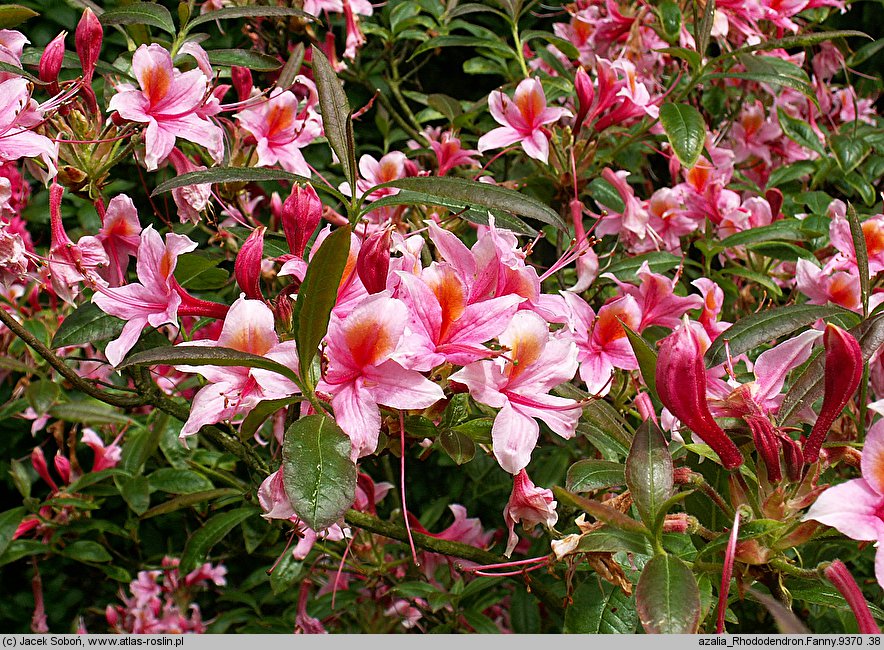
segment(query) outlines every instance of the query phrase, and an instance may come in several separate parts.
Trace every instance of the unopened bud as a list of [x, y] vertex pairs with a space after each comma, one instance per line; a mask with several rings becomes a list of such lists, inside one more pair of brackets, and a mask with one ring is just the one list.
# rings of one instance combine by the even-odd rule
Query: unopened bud
[[250, 97], [253, 86], [253, 81], [251, 72], [248, 68], [237, 66], [231, 66], [231, 74], [232, 82], [237, 94], [238, 100], [243, 101]]
[[383, 291], [386, 287], [387, 277], [389, 272], [391, 236], [390, 229], [386, 228], [384, 230], [378, 231], [366, 238], [361, 247], [357, 258], [356, 269], [359, 277], [369, 294], [373, 294]]
[[574, 86], [578, 101], [578, 110], [574, 125], [574, 129], [575, 133], [579, 132], [594, 100], [595, 93], [592, 82], [587, 72], [581, 66], [575, 74]]
[[274, 320], [277, 332], [281, 338], [286, 339], [290, 338], [293, 328], [293, 306], [291, 298], [287, 295], [279, 294], [274, 303]]
[[308, 183], [303, 186], [297, 184], [293, 186], [291, 194], [283, 203], [282, 216], [282, 227], [291, 253], [298, 257], [303, 259], [304, 252], [311, 236], [319, 224], [322, 214], [322, 204], [314, 188]]
[[844, 563], [839, 560], [835, 560], [823, 572], [825, 576], [838, 590], [847, 602], [851, 609], [858, 624], [858, 629], [861, 634], [872, 634], [877, 635], [881, 633], [870, 611], [864, 595]]
[[71, 481], [71, 467], [70, 460], [59, 452], [57, 452], [54, 460], [54, 464], [57, 471], [65, 484], [69, 484]]
[[834, 421], [840, 414], [860, 384], [863, 371], [863, 357], [859, 343], [851, 334], [836, 325], [830, 323], [826, 327], [823, 337], [825, 356], [824, 398], [820, 413], [804, 448], [804, 463], [809, 464], [818, 460], [821, 447]]
[[235, 277], [238, 284], [249, 299], [263, 300], [260, 284], [264, 242], [264, 234], [267, 229], [263, 226], [259, 226], [253, 230], [240, 249], [235, 260]]
[[772, 483], [779, 483], [782, 479], [782, 472], [780, 464], [778, 440], [774, 426], [767, 417], [760, 415], [747, 415], [744, 419], [749, 426], [755, 446], [766, 468], [768, 480]]
[[84, 11], [75, 31], [75, 42], [76, 52], [81, 63], [86, 80], [91, 81], [100, 52], [103, 36], [103, 30], [100, 22], [91, 9], [87, 7]]
[[676, 485], [685, 485], [691, 482], [692, 472], [690, 468], [684, 467], [676, 467], [673, 472], [673, 480]]
[[39, 71], [38, 73], [40, 80], [49, 84], [49, 93], [55, 95], [60, 91], [58, 84], [58, 78], [63, 62], [65, 51], [65, 39], [68, 32], [62, 31], [59, 35], [48, 44], [44, 50], [39, 62]]
[[656, 382], [659, 398], [672, 414], [676, 417], [715, 451], [726, 469], [734, 469], [743, 463], [743, 457], [738, 448], [715, 421], [709, 409], [706, 397], [706, 372], [698, 338], [686, 320], [676, 331], [664, 339], [660, 347], [656, 371]]
[[779, 437], [783, 452], [783, 458], [787, 477], [790, 482], [795, 483], [801, 480], [803, 465], [803, 455], [800, 444], [787, 435], [781, 433]]
[[31, 454], [31, 462], [38, 475], [51, 487], [53, 492], [58, 492], [58, 487], [57, 485], [50, 475], [44, 454], [40, 447], [35, 447]]
[[664, 519], [663, 528], [663, 533], [674, 533], [683, 534], [688, 532], [689, 522], [689, 517], [687, 513], [676, 513], [674, 514], [667, 514]]

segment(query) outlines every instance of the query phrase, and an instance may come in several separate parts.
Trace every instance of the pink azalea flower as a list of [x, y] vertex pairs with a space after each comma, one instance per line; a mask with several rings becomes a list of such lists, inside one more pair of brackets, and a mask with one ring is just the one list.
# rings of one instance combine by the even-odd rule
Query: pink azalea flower
[[[837, 252], [830, 262], [826, 264], [826, 269], [835, 268], [841, 270], [847, 270], [858, 275], [858, 270], [855, 250], [849, 224], [844, 216], [836, 214], [832, 219], [829, 230], [831, 242]], [[884, 269], [884, 215], [878, 215], [862, 222], [861, 225], [867, 250], [870, 279]]]
[[[22, 33], [14, 30], [4, 29], [0, 31], [0, 62], [8, 64], [17, 67], [21, 67], [21, 57], [24, 45], [30, 42]], [[10, 79], [22, 79], [13, 72], [0, 71], [0, 82]]]
[[658, 325], [673, 329], [679, 326], [681, 316], [690, 310], [702, 308], [704, 301], [700, 296], [692, 295], [683, 297], [675, 295], [674, 290], [678, 278], [671, 280], [660, 274], [653, 273], [645, 260], [636, 275], [641, 279], [641, 285], [637, 286], [619, 281], [613, 274], [603, 274], [603, 276], [612, 279], [625, 294], [634, 297], [642, 315], [636, 331], [641, 331], [653, 325]]
[[43, 121], [38, 105], [30, 96], [28, 89], [28, 83], [24, 78], [18, 77], [0, 82], [0, 163], [17, 160], [21, 158], [40, 158], [46, 166], [48, 178], [54, 177], [56, 173], [55, 161], [57, 157], [58, 146], [46, 137], [31, 130]]
[[375, 451], [381, 426], [379, 404], [397, 409], [421, 409], [429, 407], [444, 396], [442, 389], [416, 371], [401, 365], [403, 347], [407, 340], [406, 325], [409, 320], [408, 309], [402, 301], [391, 298], [387, 292], [381, 292], [364, 300], [345, 319], [332, 318], [327, 337], [328, 370], [317, 388], [332, 395], [331, 403], [338, 425], [352, 440], [352, 456], [354, 460]]
[[811, 507], [803, 520], [814, 520], [834, 528], [851, 539], [876, 542], [877, 550], [875, 564], [875, 573], [879, 584], [884, 588], [884, 420], [878, 420], [868, 431], [862, 452], [861, 463], [862, 478], [853, 479], [825, 490]]
[[[241, 126], [257, 140], [258, 167], [279, 164], [283, 169], [302, 176], [310, 177], [311, 172], [300, 150], [322, 135], [322, 121], [309, 102], [303, 109], [299, 108], [300, 101], [293, 92], [276, 88], [271, 93], [270, 98], [235, 114]], [[305, 79], [300, 79], [301, 84], [312, 83]]]
[[120, 462], [122, 454], [122, 450], [118, 443], [123, 434], [120, 434], [110, 445], [106, 445], [94, 430], [85, 427], [82, 436], [81, 441], [92, 449], [94, 453], [92, 472], [97, 472], [115, 467]]
[[459, 138], [455, 137], [450, 131], [446, 131], [441, 136], [440, 140], [430, 139], [430, 145], [436, 156], [438, 168], [437, 175], [444, 176], [453, 168], [461, 165], [476, 166], [480, 163], [473, 156], [478, 155], [480, 151], [469, 149], [463, 149]]
[[[181, 223], [190, 222], [195, 224], [199, 222], [201, 214], [209, 204], [211, 196], [211, 184], [194, 184], [173, 189], [171, 193], [176, 206]], [[176, 147], [172, 149], [168, 159], [173, 165], [177, 176], [192, 172], [206, 170], [205, 166], [194, 163]]]
[[507, 544], [504, 555], [509, 558], [519, 541], [514, 529], [515, 524], [521, 522], [524, 529], [529, 531], [539, 524], [551, 529], [557, 522], [558, 516], [555, 510], [557, 503], [553, 498], [552, 490], [536, 487], [528, 476], [527, 472], [523, 468], [514, 478], [514, 485], [508, 502], [503, 513], [509, 532]]
[[804, 258], [797, 260], [795, 273], [797, 289], [809, 298], [808, 304], [826, 305], [830, 302], [854, 311], [862, 310], [860, 290], [860, 284], [858, 274], [844, 271], [836, 271], [830, 274]]
[[539, 79], [526, 79], [518, 84], [512, 101], [500, 91], [492, 91], [489, 97], [489, 109], [492, 116], [501, 126], [482, 136], [478, 143], [478, 150], [483, 153], [488, 150], [507, 146], [519, 142], [527, 155], [544, 163], [548, 163], [549, 149], [549, 138], [541, 127], [555, 122], [564, 116], [570, 114], [566, 109], [548, 107], [543, 89]]
[[130, 256], [135, 256], [140, 242], [141, 227], [136, 209], [131, 199], [126, 194], [121, 194], [110, 200], [105, 213], [102, 226], [96, 238], [102, 245], [107, 255], [109, 263], [107, 270], [103, 275], [111, 286], [121, 286], [124, 282]]
[[146, 168], [152, 172], [171, 152], [178, 137], [206, 148], [217, 163], [223, 157], [223, 130], [200, 114], [204, 108], [209, 81], [201, 70], [196, 69], [183, 73], [174, 68], [170, 53], [158, 44], [140, 46], [133, 55], [132, 69], [141, 89], [136, 89], [130, 83], [117, 86], [118, 93], [110, 100], [108, 111], [117, 111], [123, 119], [148, 124], [144, 134]]
[[465, 384], [474, 400], [499, 410], [492, 428], [494, 454], [502, 468], [514, 475], [527, 465], [539, 435], [539, 426], [534, 418], [540, 418], [556, 433], [566, 439], [573, 437], [581, 410], [581, 405], [573, 400], [550, 395], [549, 391], [572, 378], [577, 370], [577, 348], [573, 342], [551, 337], [547, 323], [533, 312], [523, 310], [516, 314], [507, 328], [497, 339], [506, 351], [505, 357], [474, 362], [451, 376], [450, 381]]
[[630, 233], [640, 241], [646, 237], [649, 218], [648, 212], [642, 204], [636, 197], [634, 191], [625, 179], [630, 173], [626, 171], [615, 172], [606, 166], [602, 172], [602, 178], [614, 187], [625, 206], [622, 212], [617, 212], [609, 206], [600, 205], [608, 213], [599, 220], [596, 230], [598, 235]]
[[[403, 152], [394, 151], [385, 155], [379, 160], [368, 154], [361, 156], [359, 163], [359, 172], [360, 178], [357, 182], [357, 190], [363, 195], [370, 191], [374, 186], [409, 176], [407, 168], [409, 162]], [[383, 188], [370, 193], [365, 199], [371, 201], [398, 193], [399, 189], [391, 188]], [[348, 196], [352, 193], [349, 183], [345, 182], [340, 185], [340, 190]]]
[[[298, 392], [296, 385], [288, 379], [274, 372], [248, 367], [176, 366], [179, 371], [200, 373], [209, 382], [194, 395], [189, 416], [180, 433], [181, 438], [197, 433], [202, 426], [232, 419], [253, 409], [260, 401], [287, 397]], [[297, 355], [294, 341], [280, 342], [275, 330], [273, 312], [260, 300], [250, 300], [240, 296], [231, 306], [217, 341], [203, 339], [186, 344], [213, 347], [223, 347], [269, 358], [297, 371]]]

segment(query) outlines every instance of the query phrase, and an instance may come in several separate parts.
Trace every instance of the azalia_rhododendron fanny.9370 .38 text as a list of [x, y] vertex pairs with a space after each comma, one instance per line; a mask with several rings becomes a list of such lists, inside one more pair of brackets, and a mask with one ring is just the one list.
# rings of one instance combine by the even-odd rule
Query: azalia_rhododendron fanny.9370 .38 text
[[586, 0], [549, 7], [532, 2], [427, 3], [312, 0], [301, 3], [111, 1], [76, 11], [39, 1], [0, 6], [0, 490], [0, 561], [9, 597], [0, 611], [0, 629], [18, 632], [161, 633], [878, 633], [882, 620], [884, 513], [884, 313], [884, 132], [880, 115], [881, 37], [869, 3]]

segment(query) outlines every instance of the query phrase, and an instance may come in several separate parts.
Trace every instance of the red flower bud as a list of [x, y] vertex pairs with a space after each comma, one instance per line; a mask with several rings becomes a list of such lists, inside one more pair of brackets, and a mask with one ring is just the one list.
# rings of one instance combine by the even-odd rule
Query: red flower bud
[[689, 517], [687, 513], [666, 514], [663, 524], [663, 533], [674, 533], [683, 534], [688, 532], [689, 522]]
[[362, 245], [357, 258], [356, 269], [359, 277], [369, 294], [374, 294], [384, 290], [386, 286], [387, 277], [389, 270], [390, 258], [391, 234], [389, 228], [378, 231], [366, 238]]
[[656, 385], [660, 399], [673, 415], [696, 434], [719, 455], [723, 466], [727, 469], [734, 469], [743, 463], [742, 453], [715, 421], [709, 409], [706, 398], [706, 373], [698, 338], [686, 322], [661, 343], [656, 368]]
[[803, 456], [800, 444], [782, 432], [779, 437], [782, 446], [784, 463], [786, 468], [786, 474], [789, 481], [795, 483], [801, 479], [803, 464]]
[[87, 7], [84, 11], [75, 32], [75, 42], [76, 52], [81, 63], [86, 80], [91, 81], [102, 44], [103, 34], [102, 26], [92, 10]]
[[595, 92], [592, 82], [587, 72], [581, 66], [575, 74], [575, 79], [574, 84], [578, 102], [578, 110], [574, 125], [574, 129], [575, 133], [579, 132], [594, 100]]
[[839, 560], [836, 560], [824, 570], [825, 577], [835, 586], [845, 599], [850, 607], [857, 621], [860, 634], [882, 634], [871, 614], [867, 603], [860, 588], [844, 563]]
[[59, 35], [48, 44], [44, 50], [39, 62], [39, 71], [38, 73], [40, 80], [49, 84], [49, 92], [54, 95], [60, 91], [58, 84], [58, 76], [60, 72], [65, 54], [65, 39], [68, 32], [62, 31]]
[[267, 229], [263, 226], [259, 226], [253, 230], [240, 249], [235, 260], [235, 278], [240, 287], [249, 299], [263, 300], [260, 284], [264, 242], [264, 234]]
[[291, 252], [298, 257], [302, 258], [308, 242], [313, 233], [319, 224], [322, 214], [322, 204], [313, 186], [308, 183], [303, 186], [295, 184], [290, 195], [285, 201], [282, 210], [282, 227]]
[[748, 415], [743, 418], [749, 426], [757, 450], [767, 470], [768, 480], [772, 483], [778, 483], [782, 478], [782, 472], [780, 464], [778, 439], [775, 428], [767, 417], [760, 415]]
[[253, 81], [251, 72], [248, 68], [237, 66], [231, 66], [231, 72], [232, 82], [237, 94], [239, 101], [244, 101], [250, 97], [253, 86]]
[[825, 357], [824, 397], [820, 413], [805, 445], [803, 454], [805, 465], [818, 461], [821, 447], [834, 421], [840, 414], [860, 384], [863, 370], [863, 356], [858, 342], [851, 334], [839, 327], [830, 323], [826, 327], [823, 337]]
[[32, 465], [38, 474], [51, 488], [53, 492], [58, 492], [58, 487], [57, 485], [50, 475], [44, 454], [40, 447], [35, 447], [31, 454], [31, 459]]
[[69, 484], [71, 481], [71, 465], [70, 460], [59, 452], [57, 452], [54, 460], [54, 464], [57, 471], [65, 484]]

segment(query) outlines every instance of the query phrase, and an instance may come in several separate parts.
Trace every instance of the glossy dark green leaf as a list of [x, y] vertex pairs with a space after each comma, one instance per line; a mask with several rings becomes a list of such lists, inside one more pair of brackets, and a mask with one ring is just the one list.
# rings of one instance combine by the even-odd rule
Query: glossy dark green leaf
[[700, 595], [696, 579], [690, 568], [675, 555], [658, 555], [651, 559], [644, 567], [636, 589], [636, 609], [645, 632], [652, 634], [693, 634], [697, 632], [700, 621]]
[[[159, 185], [152, 191], [151, 196], [155, 196], [184, 186], [202, 184], [263, 182], [286, 181], [310, 182], [310, 179], [287, 171], [276, 169], [236, 167], [215, 167], [209, 169], [178, 175]], [[323, 185], [317, 185], [317, 190], [323, 190]]]
[[863, 63], [875, 55], [884, 48], [884, 38], [880, 38], [872, 42], [866, 44], [859, 48], [849, 56], [846, 59], [845, 63], [847, 67], [855, 67]]
[[787, 335], [821, 318], [825, 319], [844, 312], [844, 308], [833, 306], [823, 306], [803, 304], [777, 307], [744, 317], [739, 320], [717, 337], [705, 354], [704, 360], [707, 367], [713, 367], [726, 361], [725, 341], [728, 342], [731, 355], [736, 356], [749, 351], [758, 346]]
[[777, 49], [784, 49], [809, 46], [824, 42], [851, 37], [858, 37], [871, 38], [867, 33], [854, 30], [833, 30], [835, 31], [812, 32], [770, 40], [755, 44], [745, 46], [721, 55], [719, 58], [742, 55], [758, 51], [767, 51]]
[[631, 634], [635, 632], [638, 619], [633, 598], [625, 595], [620, 588], [591, 576], [578, 586], [574, 593], [566, 611], [563, 632], [567, 634]]
[[318, 18], [299, 9], [276, 6], [243, 5], [245, 6], [227, 7], [204, 13], [193, 18], [187, 25], [187, 31], [198, 25], [219, 20], [243, 18], [272, 17], [296, 17], [314, 22], [319, 22]]
[[40, 541], [25, 539], [18, 539], [11, 542], [4, 553], [0, 555], [0, 566], [13, 562], [24, 557], [43, 554], [48, 552], [47, 546]]
[[798, 91], [816, 103], [815, 92], [806, 73], [798, 66], [790, 62], [775, 57], [744, 55], [739, 58], [746, 71], [731, 71], [706, 75], [706, 79], [738, 79], [752, 81], [773, 86], [790, 88]]
[[652, 397], [659, 399], [657, 394], [656, 383], [656, 375], [657, 353], [653, 346], [642, 336], [633, 330], [627, 325], [621, 321], [621, 325], [625, 333], [638, 362], [642, 378]]
[[625, 552], [651, 556], [653, 551], [647, 537], [640, 533], [620, 530], [609, 526], [605, 526], [600, 529], [582, 535], [575, 550], [576, 552], [597, 553], [610, 553]]
[[621, 213], [626, 209], [622, 199], [616, 189], [605, 179], [599, 176], [590, 181], [588, 188], [589, 193], [592, 198], [600, 208], [610, 210], [616, 212]]
[[84, 303], [64, 319], [52, 338], [51, 347], [54, 349], [67, 346], [73, 346], [97, 342], [118, 336], [125, 325], [125, 321], [105, 313], [96, 305], [92, 303]]
[[722, 269], [721, 274], [744, 278], [766, 289], [769, 294], [778, 297], [782, 296], [782, 290], [773, 280], [769, 275], [753, 271], [740, 267]]
[[574, 463], [568, 470], [566, 478], [566, 489], [573, 492], [585, 492], [609, 488], [614, 486], [625, 485], [625, 470], [623, 464], [610, 461], [594, 459], [586, 459]]
[[495, 185], [453, 177], [434, 177], [427, 176], [398, 179], [379, 185], [372, 189], [391, 187], [421, 193], [433, 197], [456, 201], [460, 204], [508, 212], [518, 216], [537, 220], [554, 226], [564, 231], [567, 227], [558, 213], [544, 203], [514, 190]]
[[483, 48], [505, 56], [513, 56], [512, 48], [503, 42], [491, 40], [476, 36], [454, 35], [441, 35], [428, 40], [415, 49], [409, 60], [413, 59], [421, 54], [438, 48], [457, 47]]
[[580, 508], [593, 517], [617, 529], [647, 535], [649, 530], [639, 522], [616, 509], [599, 501], [583, 497], [558, 486], [553, 486], [553, 492], [559, 502], [565, 504]]
[[663, 0], [657, 7], [657, 12], [663, 33], [667, 41], [674, 42], [679, 38], [682, 26], [682, 17], [681, 10], [678, 4], [672, 0]]
[[248, 68], [255, 72], [264, 72], [276, 70], [280, 68], [282, 64], [279, 60], [272, 56], [251, 50], [235, 49], [217, 49], [205, 51], [211, 64], [224, 67], [237, 66]]
[[6, 511], [0, 514], [0, 558], [2, 556], [12, 540], [13, 536], [24, 517], [27, 511], [24, 507], [18, 507]]
[[533, 40], [540, 39], [553, 46], [557, 49], [569, 59], [575, 61], [580, 58], [580, 52], [571, 42], [548, 31], [532, 30], [521, 32], [520, 37], [523, 43], [527, 43]]
[[202, 475], [192, 470], [181, 470], [167, 467], [156, 470], [147, 477], [151, 489], [173, 494], [190, 494], [208, 491], [214, 487], [211, 481]]
[[89, 540], [78, 540], [68, 545], [61, 551], [61, 555], [81, 562], [94, 563], [110, 562], [113, 558], [103, 546], [96, 542]]
[[448, 429], [442, 431], [439, 435], [439, 441], [443, 449], [458, 466], [471, 461], [475, 455], [476, 449], [475, 443], [471, 437], [456, 430]]
[[165, 502], [151, 508], [141, 515], [142, 520], [165, 514], [186, 508], [208, 501], [242, 495], [242, 491], [232, 488], [220, 488], [211, 490], [178, 496]]
[[680, 104], [664, 103], [660, 108], [660, 120], [667, 138], [678, 158], [685, 167], [692, 168], [703, 151], [706, 135], [706, 125], [698, 110], [689, 104]]
[[49, 415], [57, 419], [94, 426], [100, 424], [131, 424], [132, 419], [126, 415], [96, 400], [88, 399], [82, 399], [53, 405], [49, 410]]
[[0, 7], [0, 29], [11, 29], [31, 18], [38, 16], [38, 13], [27, 7], [16, 4], [9, 4]]
[[291, 553], [283, 553], [280, 557], [280, 561], [274, 568], [270, 576], [270, 581], [271, 589], [274, 595], [278, 595], [288, 592], [290, 593], [297, 588], [297, 582], [304, 573], [304, 568], [303, 563], [295, 559]]
[[355, 145], [353, 133], [352, 112], [342, 84], [326, 56], [318, 47], [312, 45], [312, 67], [318, 93], [324, 131], [330, 146], [343, 166], [345, 176], [350, 184], [351, 188], [355, 188], [357, 173], [355, 159]]
[[312, 529], [321, 530], [337, 522], [352, 504], [355, 497], [357, 469], [350, 457], [351, 449], [351, 440], [334, 421], [323, 415], [306, 416], [292, 424], [286, 432], [282, 452], [285, 491], [295, 512]]
[[301, 400], [300, 396], [270, 400], [264, 400], [260, 402], [251, 410], [243, 421], [240, 427], [240, 438], [244, 440], [252, 437], [264, 423], [269, 418], [280, 409]]
[[673, 463], [666, 441], [658, 425], [651, 420], [647, 420], [637, 428], [625, 466], [625, 478], [635, 505], [648, 529], [652, 527], [662, 504], [674, 495]]
[[58, 400], [60, 393], [60, 387], [57, 383], [47, 380], [38, 380], [30, 383], [25, 390], [25, 395], [28, 402], [36, 413], [41, 415], [46, 413], [51, 406]]
[[869, 309], [870, 283], [869, 263], [867, 243], [863, 229], [853, 205], [848, 203], [846, 215], [849, 225], [857, 263], [861, 293], [861, 301], [863, 309], [863, 313], [867, 316]]
[[138, 515], [142, 514], [150, 507], [150, 486], [147, 478], [143, 476], [135, 476], [122, 481], [120, 489], [120, 494], [132, 510]]
[[176, 31], [170, 12], [162, 5], [152, 2], [138, 2], [105, 11], [99, 16], [99, 20], [103, 26], [114, 25], [147, 25], [159, 28], [173, 35]]
[[691, 70], [696, 70], [702, 63], [701, 58], [697, 51], [692, 49], [679, 47], [668, 47], [654, 50], [656, 52], [666, 54], [673, 57], [682, 59], [688, 62]]
[[[709, 43], [714, 24], [715, 8], [716, 4], [714, 0], [707, 0], [702, 8], [702, 12], [699, 17], [695, 15], [693, 27], [693, 34], [698, 53], [701, 57], [705, 56]], [[693, 6], [697, 7], [699, 3]]]
[[793, 141], [806, 149], [816, 152], [821, 156], [826, 156], [825, 150], [814, 130], [808, 123], [803, 120], [792, 117], [778, 106], [777, 111], [779, 123], [783, 133]]
[[349, 227], [345, 226], [339, 228], [326, 237], [317, 251], [313, 252], [294, 306], [293, 318], [296, 325], [296, 340], [301, 372], [306, 382], [310, 382], [310, 367], [317, 353], [319, 344], [326, 333], [332, 309], [336, 303], [338, 289], [349, 255], [351, 236]]
[[16, 65], [4, 62], [0, 62], [0, 72], [4, 72], [13, 75], [22, 77], [39, 86], [47, 85], [46, 84]]
[[180, 571], [185, 574], [193, 570], [205, 560], [210, 550], [233, 530], [237, 526], [248, 518], [258, 513], [252, 508], [241, 508], [216, 514], [192, 533], [186, 544], [179, 567]]
[[[663, 251], [654, 251], [626, 258], [614, 263], [606, 269], [604, 273], [610, 273], [623, 282], [629, 282], [637, 279], [637, 273], [644, 262], [648, 262], [650, 270], [655, 273], [662, 273], [678, 266], [681, 262], [681, 258], [671, 253]], [[607, 277], [601, 280], [611, 281]]]
[[207, 347], [191, 345], [179, 345], [154, 348], [127, 357], [117, 368], [121, 369], [138, 365], [177, 365], [200, 366], [206, 365], [215, 366], [245, 367], [258, 368], [278, 373], [294, 381], [298, 380], [297, 374], [292, 370], [269, 358], [223, 347]]
[[780, 241], [766, 241], [747, 245], [747, 249], [755, 253], [780, 261], [796, 261], [799, 259], [805, 259], [819, 266], [819, 263], [811, 250], [796, 245], [788, 242]]
[[835, 159], [842, 171], [847, 174], [853, 171], [871, 151], [871, 147], [868, 142], [861, 138], [855, 137], [848, 135], [838, 134], [840, 135], [833, 135], [829, 140], [830, 147], [835, 155]]
[[727, 248], [763, 242], [788, 239], [801, 241], [807, 238], [807, 233], [801, 222], [795, 219], [782, 219], [767, 225], [748, 229], [733, 234], [721, 240], [720, 244]]

